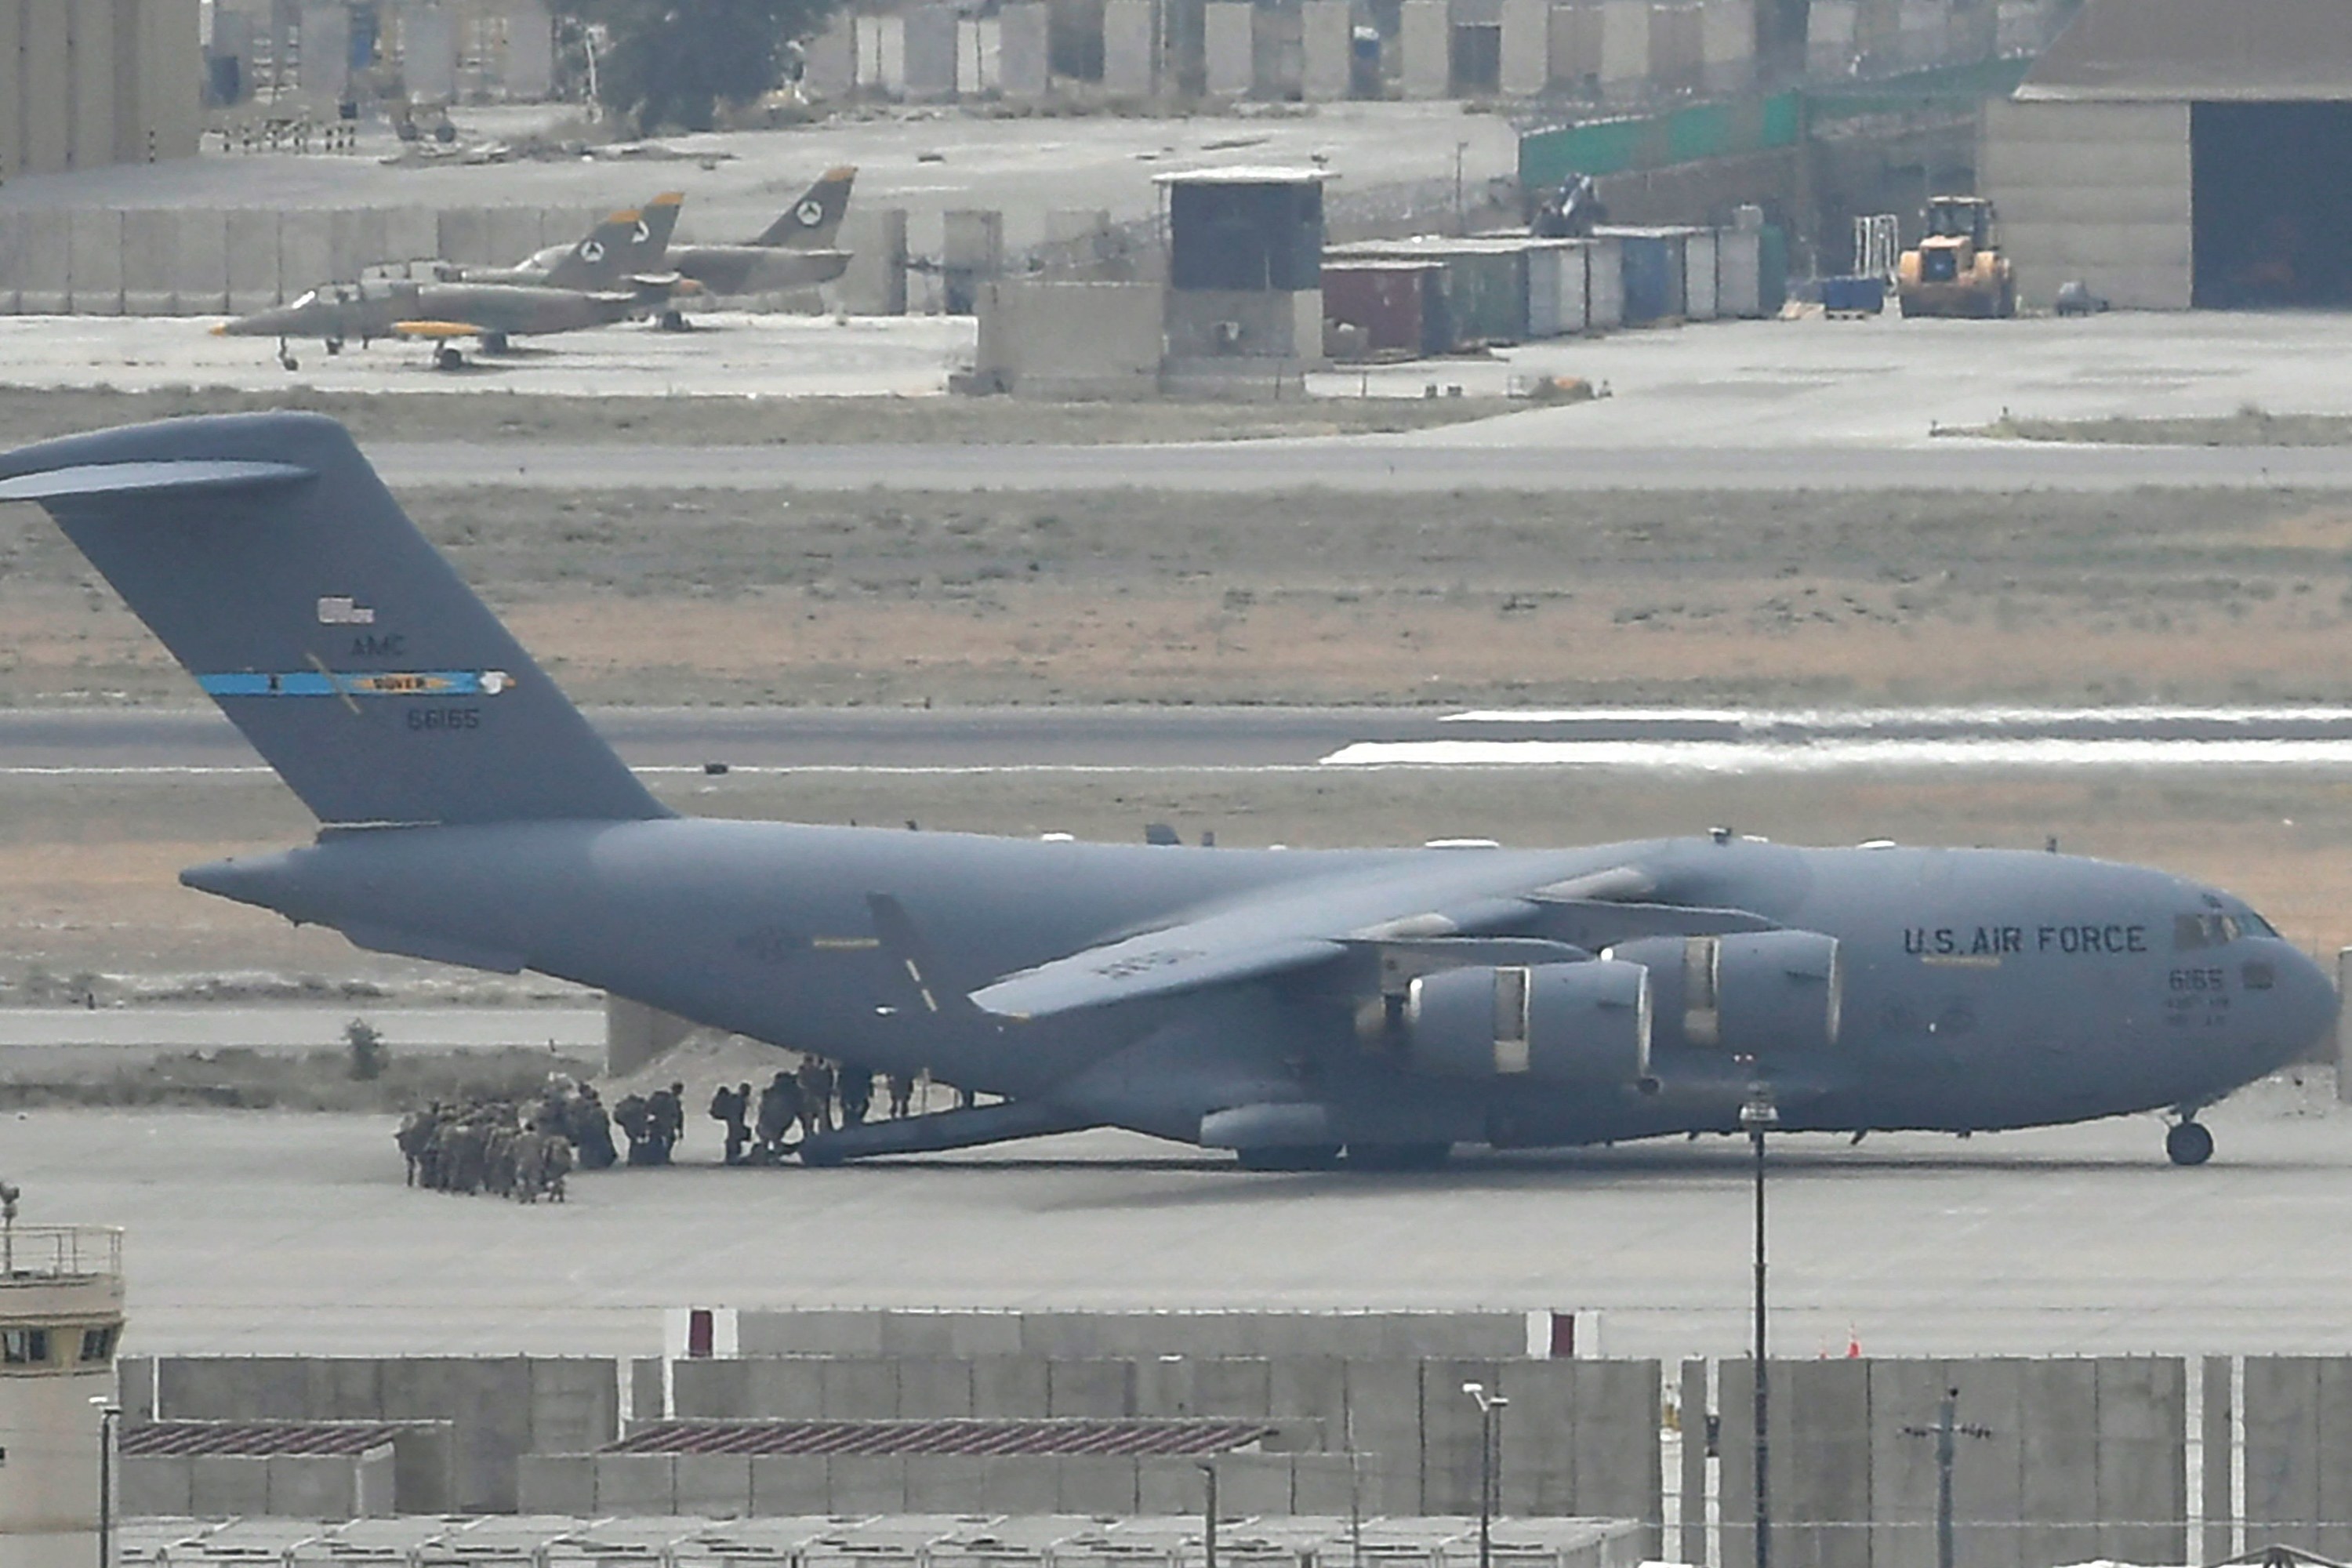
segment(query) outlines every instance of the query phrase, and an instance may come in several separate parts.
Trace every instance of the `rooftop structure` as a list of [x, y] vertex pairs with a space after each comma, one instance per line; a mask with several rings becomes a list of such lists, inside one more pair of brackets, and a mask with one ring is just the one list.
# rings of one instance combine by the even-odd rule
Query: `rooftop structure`
[[101, 1466], [115, 1392], [115, 1352], [124, 1321], [121, 1231], [80, 1226], [23, 1226], [15, 1223], [17, 1190], [0, 1183], [0, 1563], [15, 1568], [80, 1568], [94, 1558], [101, 1513]]

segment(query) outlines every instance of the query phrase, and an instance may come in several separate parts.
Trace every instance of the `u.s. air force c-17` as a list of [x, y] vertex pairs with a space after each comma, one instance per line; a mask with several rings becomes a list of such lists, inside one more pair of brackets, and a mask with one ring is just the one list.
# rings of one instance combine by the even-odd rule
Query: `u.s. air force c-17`
[[676, 225], [680, 197], [669, 193], [647, 206], [611, 213], [578, 243], [555, 255], [544, 251], [514, 268], [487, 269], [484, 278], [460, 268], [436, 268], [433, 279], [382, 278], [323, 285], [289, 303], [215, 327], [216, 335], [276, 338], [281, 364], [290, 371], [299, 367], [288, 341], [318, 337], [331, 355], [349, 342], [397, 339], [432, 342], [437, 367], [453, 371], [464, 363], [458, 342], [475, 338], [487, 353], [503, 353], [511, 337], [560, 333], [606, 325], [668, 310], [677, 295], [699, 291], [692, 281], [656, 272]]
[[1798, 849], [1727, 834], [1549, 850], [1441, 848], [1315, 852], [1110, 845], [682, 817], [655, 800], [415, 529], [342, 428], [315, 416], [264, 415], [166, 422], [48, 442], [0, 457], [0, 500], [39, 501], [320, 821], [310, 845], [191, 868], [185, 885], [341, 931], [361, 948], [499, 972], [541, 971], [750, 1037], [1000, 1096], [996, 1102], [811, 1137], [808, 1161], [939, 1150], [1106, 1125], [1235, 1152], [1248, 1168], [1433, 1163], [1455, 1144], [1560, 1145], [1735, 1129], [1760, 1100], [1787, 1131], [1995, 1130], [2162, 1110], [2172, 1160], [2196, 1165], [2213, 1149], [2197, 1111], [2302, 1054], [2329, 1028], [2336, 1001], [2325, 974], [2239, 899], [2166, 872], [2044, 853], [1899, 847]]

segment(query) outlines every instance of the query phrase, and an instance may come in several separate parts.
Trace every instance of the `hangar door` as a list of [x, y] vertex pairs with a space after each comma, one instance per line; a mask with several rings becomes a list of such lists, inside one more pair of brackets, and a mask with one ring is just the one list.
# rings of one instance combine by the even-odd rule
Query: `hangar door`
[[2194, 236], [2194, 303], [2203, 308], [2352, 305], [2352, 102], [2211, 103], [2200, 102], [2191, 111]]

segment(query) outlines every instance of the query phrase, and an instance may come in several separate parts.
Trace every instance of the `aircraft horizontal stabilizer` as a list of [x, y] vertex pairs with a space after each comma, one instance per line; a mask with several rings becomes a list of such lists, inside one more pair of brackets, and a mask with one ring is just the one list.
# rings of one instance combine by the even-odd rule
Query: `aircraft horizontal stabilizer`
[[36, 471], [0, 480], [0, 501], [46, 501], [107, 496], [217, 493], [256, 489], [312, 479], [315, 473], [307, 468], [277, 462], [193, 459], [96, 464]]

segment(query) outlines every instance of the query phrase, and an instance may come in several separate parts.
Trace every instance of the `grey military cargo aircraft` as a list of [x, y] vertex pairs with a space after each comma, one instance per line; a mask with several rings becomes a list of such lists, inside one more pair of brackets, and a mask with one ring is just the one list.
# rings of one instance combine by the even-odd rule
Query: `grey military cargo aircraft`
[[0, 457], [0, 500], [40, 502], [318, 818], [313, 843], [191, 868], [185, 885], [340, 931], [361, 948], [509, 973], [529, 968], [634, 998], [710, 1026], [883, 1071], [927, 1071], [995, 1102], [811, 1137], [808, 1161], [939, 1150], [1104, 1125], [1234, 1152], [1252, 1169], [1429, 1164], [1457, 1144], [1559, 1145], [1738, 1129], [1742, 1107], [1765, 1095], [1787, 1131], [1990, 1130], [2165, 1110], [2173, 1161], [2200, 1164], [2213, 1149], [2197, 1111], [2305, 1052], [2331, 1025], [2336, 1000], [2325, 974], [2240, 900], [2174, 875], [2055, 854], [1909, 847], [1794, 848], [1728, 834], [1546, 850], [1470, 847], [1312, 852], [1111, 845], [682, 817], [655, 799], [416, 531], [341, 427], [319, 416], [278, 414], [169, 421], [47, 442]]

